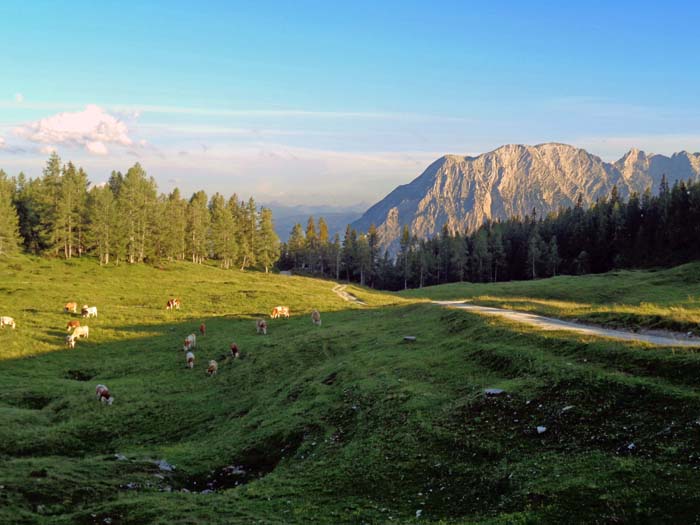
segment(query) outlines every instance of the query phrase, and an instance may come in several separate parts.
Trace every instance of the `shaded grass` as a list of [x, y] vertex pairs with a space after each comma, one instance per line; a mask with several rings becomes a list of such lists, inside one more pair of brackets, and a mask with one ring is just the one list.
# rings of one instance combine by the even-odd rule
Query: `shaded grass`
[[[13, 287], [38, 265], [63, 277], [46, 290], [46, 274], [15, 303], [1, 302], [2, 310], [35, 306], [36, 323], [26, 316], [15, 332], [1, 335], [15, 344], [0, 366], [0, 522], [15, 523], [150, 523], [551, 523], [692, 522], [700, 508], [700, 426], [699, 353], [692, 350], [661, 349], [554, 332], [542, 334], [522, 326], [356, 288], [350, 291], [371, 305], [366, 308], [343, 302], [331, 292], [332, 282], [216, 270], [185, 264], [162, 270], [143, 267], [128, 268], [115, 280], [88, 261], [74, 264], [28, 260], [4, 285]], [[68, 351], [44, 328], [64, 321], [60, 307], [79, 281], [89, 304], [97, 304], [101, 315], [89, 340]], [[252, 318], [281, 302], [300, 316], [271, 322], [269, 336], [256, 336]], [[249, 476], [210, 494], [180, 492], [205, 486], [231, 465], [243, 466]], [[196, 369], [186, 371], [180, 340], [204, 319], [208, 335], [198, 338]], [[242, 360], [220, 360], [220, 374], [208, 379], [203, 372], [206, 361], [223, 355], [233, 339], [242, 347]], [[94, 385], [107, 383], [117, 399], [111, 408], [94, 401]], [[185, 303], [181, 312], [165, 312], [161, 296], [180, 295]], [[323, 327], [313, 327], [307, 314], [314, 306], [322, 310]], [[505, 388], [506, 394], [491, 398], [482, 394], [485, 387]], [[173, 473], [160, 471], [153, 461], [163, 459], [176, 467]], [[403, 343], [403, 335], [416, 335], [416, 343]]]

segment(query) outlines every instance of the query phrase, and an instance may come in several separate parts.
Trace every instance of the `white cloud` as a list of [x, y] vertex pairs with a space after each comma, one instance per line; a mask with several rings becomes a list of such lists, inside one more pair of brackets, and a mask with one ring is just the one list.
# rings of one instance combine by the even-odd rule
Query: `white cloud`
[[98, 155], [107, 155], [108, 151], [104, 143], [100, 141], [91, 141], [93, 142], [88, 142], [85, 146], [87, 150], [91, 153]]
[[14, 129], [16, 135], [32, 142], [55, 145], [60, 144], [76, 147], [83, 147], [92, 154], [103, 155], [108, 154], [107, 145], [110, 144], [128, 146], [133, 143], [126, 124], [121, 120], [108, 113], [96, 105], [87, 105], [83, 111], [60, 113]]
[[2, 137], [0, 137], [0, 149], [4, 148], [6, 144], [5, 141], [6, 140]]
[[16, 102], [21, 104], [22, 103], [24, 102], [24, 95], [21, 93], [16, 93], [14, 97]]
[[40, 153], [47, 155], [57, 151], [56, 147], [51, 145], [46, 145], [39, 149]]

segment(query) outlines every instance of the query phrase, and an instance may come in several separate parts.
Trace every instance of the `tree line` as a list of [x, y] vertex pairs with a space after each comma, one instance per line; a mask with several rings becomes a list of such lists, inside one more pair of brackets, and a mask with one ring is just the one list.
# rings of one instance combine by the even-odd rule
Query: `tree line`
[[9, 254], [23, 250], [28, 253], [54, 256], [69, 259], [87, 254], [95, 255], [102, 264], [139, 263], [163, 260], [188, 260], [198, 263], [213, 259], [223, 268], [254, 268], [269, 271], [279, 258], [279, 240], [274, 231], [271, 209], [258, 207], [252, 197], [247, 201], [240, 201], [235, 194], [227, 199], [217, 192], [209, 199], [204, 191], [198, 191], [188, 199], [183, 198], [177, 188], [168, 194], [159, 194], [155, 180], [137, 163], [125, 173], [113, 171], [106, 184], [91, 185], [84, 170], [70, 162], [63, 164], [55, 152], [48, 160], [41, 177], [28, 178], [22, 173], [11, 179], [0, 169], [0, 254]]
[[282, 245], [281, 268], [352, 281], [383, 289], [394, 290], [461, 281], [484, 282], [531, 279], [567, 274], [574, 275], [605, 272], [613, 269], [670, 266], [700, 259], [700, 182], [677, 182], [671, 188], [664, 176], [657, 196], [647, 190], [641, 195], [634, 193], [624, 200], [615, 186], [607, 197], [600, 198], [587, 210], [580, 196], [575, 206], [558, 210], [542, 217], [533, 210], [532, 214], [501, 221], [488, 221], [472, 233], [455, 232], [445, 225], [439, 235], [429, 239], [418, 239], [404, 226], [395, 256], [380, 249], [376, 228], [372, 225], [366, 234], [347, 227], [342, 243], [337, 235], [332, 241], [318, 233], [325, 222], [320, 218], [318, 230], [310, 217], [305, 233], [300, 225], [295, 226], [288, 242]]

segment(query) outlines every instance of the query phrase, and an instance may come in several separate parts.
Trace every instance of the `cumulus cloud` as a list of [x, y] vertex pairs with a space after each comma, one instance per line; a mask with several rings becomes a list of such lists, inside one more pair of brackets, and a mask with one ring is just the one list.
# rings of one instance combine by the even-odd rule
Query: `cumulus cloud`
[[41, 147], [39, 151], [43, 154], [48, 155], [57, 151], [56, 147], [51, 145], [48, 145]]
[[32, 142], [54, 145], [65, 145], [75, 147], [83, 147], [90, 153], [97, 155], [106, 155], [108, 151], [107, 145], [129, 146], [133, 144], [127, 125], [120, 119], [108, 113], [98, 105], [88, 105], [83, 111], [73, 112], [63, 112], [14, 129], [16, 135]]

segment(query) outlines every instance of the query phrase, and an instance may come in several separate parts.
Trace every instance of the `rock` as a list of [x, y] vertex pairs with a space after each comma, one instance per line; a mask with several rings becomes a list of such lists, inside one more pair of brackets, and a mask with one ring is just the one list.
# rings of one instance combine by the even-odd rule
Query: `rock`
[[128, 490], [136, 490], [139, 488], [139, 484], [135, 482], [130, 482], [126, 484], [122, 487]]
[[115, 460], [120, 461], [127, 461], [128, 459], [125, 455], [118, 453], [114, 455]]
[[574, 408], [573, 404], [562, 408], [561, 413], [565, 413]]
[[404, 341], [409, 342], [415, 342], [416, 340], [416, 336], [404, 336], [403, 339]]
[[627, 449], [630, 451], [632, 451], [636, 449], [637, 448], [635, 443], [631, 443], [627, 445]]
[[210, 489], [206, 489], [202, 491], [201, 490], [200, 494], [213, 494], [214, 492], [214, 491]]
[[172, 471], [176, 469], [175, 468], [174, 466], [170, 464], [165, 460], [160, 460], [155, 462], [155, 463], [161, 471], [173, 472]]
[[504, 389], [494, 388], [488, 388], [484, 390], [484, 393], [488, 396], [498, 396], [504, 393]]
[[547, 431], [547, 427], [545, 426], [537, 426], [536, 429], [538, 434], [541, 434]]
[[416, 518], [420, 518], [422, 514], [423, 511], [420, 509], [416, 511]]

